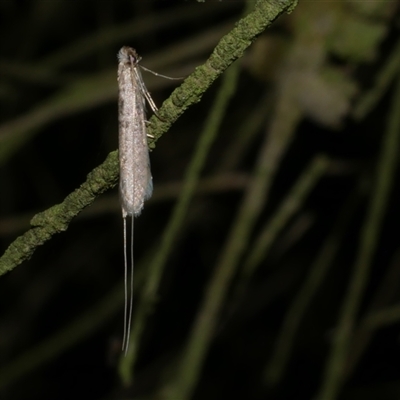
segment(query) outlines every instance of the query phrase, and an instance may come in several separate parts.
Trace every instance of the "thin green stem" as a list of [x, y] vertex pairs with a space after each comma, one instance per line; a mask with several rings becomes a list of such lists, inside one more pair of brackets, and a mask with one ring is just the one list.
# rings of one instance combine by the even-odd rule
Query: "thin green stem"
[[378, 243], [381, 227], [389, 195], [393, 184], [399, 146], [400, 124], [400, 76], [399, 74], [394, 94], [391, 111], [388, 117], [388, 125], [382, 146], [375, 184], [361, 237], [360, 246], [346, 297], [345, 297], [340, 317], [335, 340], [332, 345], [330, 354], [327, 361], [323, 381], [317, 399], [322, 400], [332, 400], [336, 399], [343, 384], [346, 361], [348, 354], [356, 318], [368, 280], [376, 247]]
[[281, 382], [286, 367], [290, 357], [291, 353], [300, 324], [308, 307], [311, 303], [314, 296], [317, 291], [321, 286], [325, 277], [340, 246], [343, 235], [354, 212], [360, 197], [359, 193], [365, 185], [363, 180], [358, 188], [351, 194], [333, 228], [331, 233], [320, 250], [315, 260], [305, 281], [293, 301], [286, 314], [275, 345], [273, 347], [273, 355], [265, 371], [265, 381], [270, 386], [275, 386]]
[[184, 350], [176, 378], [163, 391], [161, 398], [186, 400], [190, 398], [199, 379], [202, 367], [213, 337], [218, 320], [219, 314], [232, 280], [240, 264], [240, 260], [246, 247], [253, 228], [265, 204], [275, 173], [286, 150], [294, 135], [301, 113], [289, 99], [284, 94], [278, 101], [275, 119], [271, 125], [270, 130], [260, 150], [254, 173], [237, 216], [218, 261], [190, 335], [188, 342]]

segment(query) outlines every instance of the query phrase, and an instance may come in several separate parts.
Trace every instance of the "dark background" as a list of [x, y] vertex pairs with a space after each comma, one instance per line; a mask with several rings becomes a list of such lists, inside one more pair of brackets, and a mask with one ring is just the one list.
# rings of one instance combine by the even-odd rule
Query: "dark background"
[[[399, 19], [397, 4], [389, 1], [369, 10], [349, 1], [302, 3], [292, 14], [283, 16], [249, 48], [242, 60], [237, 87], [202, 174], [203, 179], [218, 177], [223, 184], [200, 190], [193, 200], [163, 274], [158, 301], [148, 319], [135, 368], [135, 385], [123, 388], [118, 373], [123, 323], [122, 283], [123, 271], [122, 221], [116, 188], [104, 195], [72, 222], [68, 229], [37, 250], [31, 259], [0, 278], [0, 398], [5, 399], [118, 399], [127, 398], [154, 399], [179, 360], [208, 283], [230, 231], [262, 142], [277, 114], [275, 107], [292, 73], [300, 73], [299, 106], [302, 114], [293, 138], [280, 160], [268, 199], [251, 236], [243, 258], [249, 254], [260, 231], [273, 216], [300, 175], [316, 155], [323, 154], [331, 158], [331, 166], [273, 241], [273, 247], [259, 264], [239, 303], [235, 301], [234, 290], [240, 286], [240, 265], [226, 300], [193, 399], [312, 399], [320, 387], [364, 227], [369, 201], [374, 192], [380, 152], [390, 116], [395, 81], [391, 79], [366, 115], [356, 119], [354, 112], [398, 47]], [[169, 76], [186, 76], [204, 62], [221, 37], [243, 16], [244, 1], [92, 1], [42, 0], [23, 2], [0, 0], [0, 243], [2, 252], [27, 229], [34, 214], [60, 202], [84, 181], [87, 174], [117, 148], [117, 52], [123, 44], [137, 48], [144, 66]], [[137, 287], [145, 278], [147, 262], [155, 254], [204, 123], [220, 87], [219, 79], [195, 106], [191, 107], [157, 143], [151, 157], [155, 193], [135, 223], [135, 252]], [[340, 399], [400, 399], [399, 323], [397, 319], [373, 329], [368, 343], [346, 377]], [[281, 381], [274, 385], [263, 380], [263, 371], [271, 359], [284, 317], [349, 200], [354, 204], [344, 218], [346, 224], [336, 238], [339, 247], [301, 322]], [[378, 308], [382, 310], [399, 302], [399, 193], [396, 174], [380, 228], [368, 282], [358, 314], [360, 322], [371, 313], [373, 300], [379, 291], [388, 294]], [[229, 171], [218, 175], [220, 163], [246, 130], [258, 109], [259, 124]], [[305, 66], [290, 64], [293, 53], [322, 47], [324, 60], [313, 69], [310, 86], [302, 76]], [[160, 106], [179, 82], [142, 74], [156, 104]], [[322, 84], [320, 78], [330, 68], [341, 77], [340, 85]], [[344, 44], [357, 37], [367, 50], [346, 53]], [[99, 318], [86, 333], [79, 333], [85, 321], [91, 325], [90, 315]], [[76, 98], [67, 97], [75, 84], [84, 82]], [[102, 302], [114, 310], [101, 316]], [[313, 66], [315, 52], [303, 57]], [[357, 23], [366, 30], [345, 30]], [[356, 191], [360, 181], [365, 181], [366, 190]], [[333, 91], [343, 83], [350, 90]], [[167, 190], [173, 182], [177, 189]]]

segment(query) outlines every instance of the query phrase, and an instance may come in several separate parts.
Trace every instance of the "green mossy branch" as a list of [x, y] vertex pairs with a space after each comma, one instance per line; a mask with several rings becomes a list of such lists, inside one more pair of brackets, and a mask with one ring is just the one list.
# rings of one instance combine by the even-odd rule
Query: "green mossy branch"
[[[189, 106], [200, 101], [203, 94], [218, 77], [237, 59], [242, 56], [247, 47], [283, 12], [290, 12], [298, 1], [295, 0], [258, 0], [253, 11], [238, 22], [235, 28], [221, 39], [208, 60], [194, 71], [172, 94], [164, 103], [159, 112], [162, 120], [152, 117], [148, 133], [153, 137], [149, 144], [153, 149], [155, 143], [183, 113]], [[7, 249], [0, 259], [0, 275], [4, 274], [31, 257], [37, 247], [44, 244], [55, 234], [66, 230], [71, 220], [94, 201], [96, 197], [117, 184], [119, 171], [118, 162], [118, 154], [115, 150], [109, 154], [105, 161], [88, 175], [86, 181], [77, 189], [65, 198], [63, 202], [45, 211], [34, 216], [31, 222], [32, 228], [14, 241]]]
[[43, 212], [36, 214], [31, 221], [32, 228], [15, 240], [8, 248], [0, 259], [0, 275], [2, 275], [31, 257], [37, 247], [44, 244], [55, 234], [66, 230], [71, 220], [81, 212], [84, 208], [92, 203], [96, 197], [116, 185], [118, 180], [118, 158], [117, 151], [111, 152], [103, 163], [88, 174], [87, 179], [81, 186], [66, 197], [63, 202], [52, 207]]
[[153, 117], [151, 120], [151, 133], [154, 137], [149, 143], [150, 147], [154, 149], [154, 142], [164, 133], [168, 130], [171, 126], [183, 113], [188, 107], [200, 101], [203, 94], [220, 75], [236, 60], [242, 56], [244, 52], [251, 44], [278, 16], [284, 12], [290, 12], [298, 1], [296, 0], [258, 0], [253, 11], [239, 21], [234, 29], [222, 38], [207, 61], [196, 69], [171, 95], [164, 103], [159, 113], [163, 120]]

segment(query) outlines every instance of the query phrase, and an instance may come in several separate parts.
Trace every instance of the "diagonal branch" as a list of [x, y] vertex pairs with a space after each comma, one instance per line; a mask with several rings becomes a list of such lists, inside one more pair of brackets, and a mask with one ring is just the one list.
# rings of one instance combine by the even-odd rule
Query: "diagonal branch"
[[[164, 103], [159, 111], [162, 120], [152, 116], [149, 128], [149, 133], [153, 138], [148, 142], [151, 148], [155, 148], [155, 143], [183, 113], [188, 107], [200, 101], [203, 94], [220, 75], [237, 59], [241, 57], [247, 48], [281, 13], [291, 11], [297, 2], [296, 0], [258, 0], [253, 11], [238, 22], [234, 29], [222, 38], [207, 61], [196, 69], [171, 95]], [[115, 151], [110, 153], [103, 163], [88, 174], [87, 179], [80, 187], [66, 197], [63, 202], [48, 209], [34, 216], [31, 221], [32, 228], [14, 241], [8, 248], [0, 259], [0, 275], [4, 274], [31, 257], [37, 247], [48, 241], [54, 234], [65, 231], [73, 218], [94, 201], [96, 197], [116, 185], [118, 180], [118, 153]]]

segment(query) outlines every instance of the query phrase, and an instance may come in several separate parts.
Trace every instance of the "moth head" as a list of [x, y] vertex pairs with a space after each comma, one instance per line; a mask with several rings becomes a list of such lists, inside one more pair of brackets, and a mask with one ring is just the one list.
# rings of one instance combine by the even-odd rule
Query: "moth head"
[[121, 63], [127, 63], [133, 65], [137, 65], [141, 59], [141, 58], [134, 49], [128, 46], [123, 46], [118, 53], [118, 61]]

